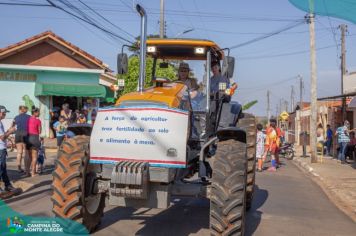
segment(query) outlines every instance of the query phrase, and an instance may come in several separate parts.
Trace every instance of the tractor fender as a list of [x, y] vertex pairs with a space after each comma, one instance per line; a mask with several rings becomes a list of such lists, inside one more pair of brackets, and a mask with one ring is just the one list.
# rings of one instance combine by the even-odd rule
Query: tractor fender
[[[92, 129], [92, 125], [90, 124], [70, 124], [67, 129], [67, 133], [72, 133], [68, 136], [76, 136], [81, 135], [90, 136], [91, 134]], [[69, 131], [71, 132], [68, 132]]]
[[246, 143], [246, 133], [243, 129], [236, 127], [228, 127], [220, 129], [217, 132], [217, 139], [218, 137], [219, 141], [223, 141], [227, 140], [232, 139], [245, 143]]

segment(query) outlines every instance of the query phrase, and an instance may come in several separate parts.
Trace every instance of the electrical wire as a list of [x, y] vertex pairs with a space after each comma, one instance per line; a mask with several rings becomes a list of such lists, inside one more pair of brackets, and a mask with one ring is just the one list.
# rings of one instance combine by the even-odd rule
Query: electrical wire
[[30, 3], [16, 3], [12, 2], [14, 3], [4, 2], [0, 2], [0, 5], [6, 5], [21, 6], [26, 6], [41, 7], [50, 7], [52, 6], [48, 4], [44, 4]]
[[[202, 16], [199, 16], [200, 22], [203, 26], [205, 30], [206, 28], [207, 30], [206, 24]], [[201, 15], [201, 13], [199, 11], [195, 0], [193, 0], [193, 5], [194, 3], [195, 8], [199, 15]], [[206, 30], [205, 32], [209, 39], [210, 38], [211, 38], [210, 32]]]
[[[89, 20], [79, 16], [69, 11], [58, 5], [54, 3], [50, 0], [46, 0], [51, 6], [60, 10], [74, 17], [91, 25], [112, 36], [115, 37], [121, 41], [121, 40], [126, 42], [130, 44], [134, 44], [131, 41], [111, 31], [104, 28]], [[60, 2], [62, 2], [61, 0]]]
[[[102, 24], [95, 19], [84, 12], [76, 6], [74, 5], [70, 2], [66, 0], [56, 0], [63, 4], [67, 7], [74, 12], [75, 12], [87, 20], [98, 26], [98, 27], [105, 28]], [[117, 38], [116, 38], [111, 34], [107, 34], [108, 36], [114, 40], [118, 40]], [[123, 43], [120, 39], [119, 40], [122, 44]]]
[[[242, 60], [259, 59], [271, 58], [287, 56], [302, 54], [310, 52], [310, 50], [305, 50], [301, 51], [297, 51], [288, 53], [285, 53], [270, 55], [252, 56], [250, 57], [240, 57], [237, 59]], [[334, 45], [328, 45], [330, 46], [321, 47], [316, 49], [316, 51], [324, 50], [325, 49], [337, 47]]]
[[274, 31], [270, 33], [253, 39], [246, 41], [246, 42], [231, 46], [230, 49], [231, 50], [248, 45], [262, 40], [273, 36], [281, 33], [285, 31], [289, 30], [305, 23], [305, 20], [301, 20], [303, 21], [298, 21], [293, 24], [289, 25], [286, 26], [278, 30]]
[[97, 15], [106, 22], [108, 23], [114, 27], [125, 33], [131, 37], [134, 38], [136, 37], [134, 36], [128, 32], [124, 30], [115, 24], [113, 23], [109, 20], [96, 11], [91, 7], [82, 1], [80, 0], [78, 0], [78, 1], [89, 9], [95, 14]]
[[280, 85], [281, 84], [295, 79], [299, 77], [296, 76], [292, 76], [294, 77], [290, 77], [285, 79], [279, 80], [275, 82], [266, 84], [259, 84], [259, 86], [253, 87], [242, 88], [238, 88], [238, 90], [246, 90], [263, 89], [268, 89], [268, 86], [276, 85]]

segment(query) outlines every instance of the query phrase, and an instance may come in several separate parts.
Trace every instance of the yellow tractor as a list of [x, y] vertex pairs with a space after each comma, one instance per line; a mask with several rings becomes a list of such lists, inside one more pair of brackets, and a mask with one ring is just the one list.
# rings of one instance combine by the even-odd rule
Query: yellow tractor
[[[212, 63], [222, 63], [221, 72], [226, 80], [232, 78], [234, 67], [234, 58], [228, 56], [229, 50], [219, 48], [213, 41], [190, 39], [146, 39], [146, 14], [143, 8], [137, 4], [136, 9], [141, 16], [140, 69], [137, 91], [121, 96], [114, 106], [101, 108], [98, 112], [94, 126], [75, 126], [68, 128], [77, 135], [65, 141], [60, 147], [53, 177], [53, 212], [59, 217], [73, 220], [82, 224], [91, 232], [95, 230], [103, 216], [106, 197], [110, 205], [129, 207], [168, 208], [171, 204], [171, 196], [184, 196], [205, 197], [210, 199], [210, 230], [213, 235], [244, 235], [246, 208], [250, 207], [253, 195], [255, 163], [255, 117], [242, 113], [242, 107], [238, 102], [232, 101], [228, 83], [219, 83], [217, 91], [212, 92], [210, 69]], [[166, 78], [159, 78], [155, 71], [158, 61], [161, 68], [166, 68], [168, 64], [176, 63], [182, 60], [186, 70], [190, 65], [195, 69], [194, 76], [202, 78], [199, 87], [180, 79], [171, 81]], [[146, 57], [153, 57], [152, 78], [154, 86], [145, 89], [145, 71]], [[122, 53], [118, 57], [118, 73], [127, 73], [127, 55]]]

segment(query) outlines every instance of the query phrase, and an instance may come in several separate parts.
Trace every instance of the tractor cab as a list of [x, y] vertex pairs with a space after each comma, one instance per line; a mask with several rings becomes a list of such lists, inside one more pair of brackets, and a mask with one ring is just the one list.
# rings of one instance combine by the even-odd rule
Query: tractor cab
[[[116, 103], [117, 107], [129, 104], [143, 104], [149, 102], [173, 108], [185, 109], [191, 113], [191, 121], [190, 140], [205, 142], [211, 137], [215, 136], [221, 122], [226, 122], [221, 127], [235, 125], [241, 112], [241, 107], [238, 103], [234, 102], [229, 103], [235, 88], [231, 79], [233, 75], [234, 67], [234, 58], [224, 54], [229, 53], [229, 49], [221, 49], [214, 41], [195, 39], [180, 39], [158, 38], [151, 38], [146, 41], [146, 56], [153, 58], [153, 64], [151, 74], [152, 87], [144, 88], [140, 91], [121, 96]], [[162, 77], [157, 73], [157, 67], [163, 70], [169, 67], [173, 67], [177, 69], [177, 74], [174, 79], [170, 79]], [[120, 54], [118, 57], [118, 71], [123, 73], [127, 71], [127, 54]], [[212, 65], [219, 65], [220, 69], [220, 78], [225, 78], [222, 82], [216, 83], [219, 77], [210, 79], [212, 76], [211, 69]], [[221, 119], [221, 113], [223, 109], [229, 110], [228, 114]], [[218, 89], [211, 89], [214, 82]], [[205, 122], [209, 122], [208, 126]]]

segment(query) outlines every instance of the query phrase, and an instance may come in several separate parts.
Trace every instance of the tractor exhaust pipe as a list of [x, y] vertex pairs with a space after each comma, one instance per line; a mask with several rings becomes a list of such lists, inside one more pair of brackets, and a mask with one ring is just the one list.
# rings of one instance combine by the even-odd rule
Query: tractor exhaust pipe
[[138, 4], [137, 3], [136, 8], [137, 12], [140, 14], [141, 18], [141, 26], [140, 45], [140, 71], [138, 87], [138, 92], [142, 92], [144, 88], [144, 85], [146, 73], [145, 69], [146, 67], [146, 49], [147, 29], [147, 16], [145, 11], [143, 7]]

